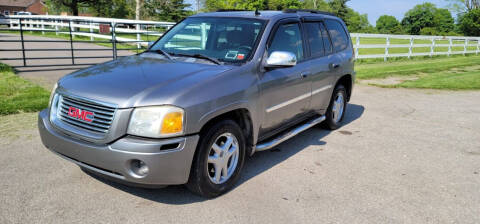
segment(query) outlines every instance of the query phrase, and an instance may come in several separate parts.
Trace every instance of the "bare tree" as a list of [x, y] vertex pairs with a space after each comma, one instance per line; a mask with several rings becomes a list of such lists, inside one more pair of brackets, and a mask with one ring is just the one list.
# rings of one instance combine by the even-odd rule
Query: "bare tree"
[[451, 7], [454, 11], [458, 12], [462, 13], [460, 12], [470, 11], [476, 9], [480, 9], [480, 0], [446, 0], [450, 2], [451, 2]]
[[140, 20], [140, 11], [142, 3], [142, 0], [136, 0], [135, 16], [136, 21], [137, 20]]

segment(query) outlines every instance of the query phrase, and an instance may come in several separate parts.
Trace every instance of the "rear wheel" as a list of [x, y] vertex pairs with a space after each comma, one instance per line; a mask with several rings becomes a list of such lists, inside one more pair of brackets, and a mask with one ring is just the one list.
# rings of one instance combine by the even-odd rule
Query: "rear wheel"
[[341, 123], [343, 120], [345, 113], [347, 105], [347, 99], [346, 90], [344, 86], [342, 85], [337, 85], [332, 95], [331, 101], [326, 113], [326, 119], [323, 124], [324, 127], [331, 130], [335, 130], [341, 127]]
[[202, 196], [210, 198], [218, 196], [230, 190], [237, 181], [240, 176], [240, 172], [243, 166], [245, 155], [245, 140], [241, 128], [233, 120], [223, 120], [214, 125], [202, 132], [200, 140], [195, 157], [193, 162], [189, 179], [187, 186], [191, 191]]

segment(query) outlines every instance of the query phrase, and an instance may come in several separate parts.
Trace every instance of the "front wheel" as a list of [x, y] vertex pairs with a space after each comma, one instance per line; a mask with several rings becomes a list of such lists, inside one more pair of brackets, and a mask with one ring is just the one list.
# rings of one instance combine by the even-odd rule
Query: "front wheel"
[[241, 128], [233, 120], [223, 120], [214, 125], [202, 132], [200, 140], [191, 170], [189, 180], [186, 186], [193, 192], [204, 197], [210, 198], [218, 196], [230, 190], [239, 178], [241, 170], [243, 166], [245, 155], [245, 139]]
[[345, 113], [347, 105], [347, 100], [346, 90], [344, 86], [342, 85], [337, 85], [333, 93], [331, 100], [325, 116], [326, 116], [326, 119], [323, 124], [324, 127], [331, 130], [335, 130], [341, 127], [341, 123], [343, 120]]

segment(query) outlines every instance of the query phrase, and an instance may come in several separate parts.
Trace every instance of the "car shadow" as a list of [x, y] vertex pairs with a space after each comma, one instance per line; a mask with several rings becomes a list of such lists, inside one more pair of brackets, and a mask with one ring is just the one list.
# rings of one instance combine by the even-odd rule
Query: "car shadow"
[[[253, 157], [247, 158], [244, 165], [241, 178], [236, 187], [260, 174], [268, 170], [308, 147], [308, 146], [316, 145], [319, 146], [328, 144], [321, 139], [330, 134], [332, 131], [316, 128], [312, 128], [285, 142], [294, 141], [300, 143], [294, 147], [286, 148], [284, 143], [268, 151], [256, 153]], [[84, 172], [98, 180], [115, 188], [145, 199], [161, 203], [178, 205], [194, 203], [209, 200], [193, 194], [182, 185], [174, 186], [170, 186], [160, 189], [150, 189], [127, 186], [88, 172]], [[343, 123], [343, 127], [359, 119], [363, 114], [365, 110], [364, 106], [353, 104], [349, 104], [347, 113], [345, 115]]]

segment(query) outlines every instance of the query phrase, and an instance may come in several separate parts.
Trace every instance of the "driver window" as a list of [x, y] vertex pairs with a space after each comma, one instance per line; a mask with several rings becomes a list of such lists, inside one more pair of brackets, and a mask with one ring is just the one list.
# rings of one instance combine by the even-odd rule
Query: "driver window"
[[300, 28], [298, 23], [293, 23], [289, 24], [283, 24], [279, 26], [268, 49], [268, 55], [275, 51], [285, 51], [290, 52], [296, 55], [298, 61], [303, 60], [304, 56], [302, 38]]

